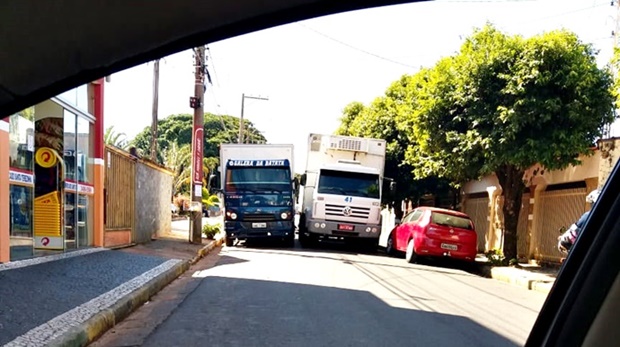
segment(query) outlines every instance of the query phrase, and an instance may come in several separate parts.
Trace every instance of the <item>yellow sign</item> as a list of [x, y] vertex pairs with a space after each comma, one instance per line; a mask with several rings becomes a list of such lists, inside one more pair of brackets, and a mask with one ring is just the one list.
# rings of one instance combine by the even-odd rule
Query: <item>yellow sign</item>
[[[44, 236], [55, 236], [59, 237], [62, 236], [61, 219], [61, 214], [59, 192], [55, 191], [44, 195], [34, 199], [34, 222], [33, 224], [35, 237]], [[44, 241], [42, 246], [47, 246]]]
[[44, 168], [49, 168], [54, 166], [57, 162], [57, 157], [55, 153], [54, 153], [52, 149], [45, 147], [38, 149], [35, 156], [36, 163], [40, 166]]

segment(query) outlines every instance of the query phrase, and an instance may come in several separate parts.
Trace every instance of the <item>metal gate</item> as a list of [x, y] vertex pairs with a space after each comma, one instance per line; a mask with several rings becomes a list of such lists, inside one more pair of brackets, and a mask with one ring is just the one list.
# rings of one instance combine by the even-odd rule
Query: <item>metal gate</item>
[[489, 214], [489, 197], [483, 197], [479, 198], [470, 198], [465, 201], [465, 213], [469, 215], [473, 222], [476, 229], [477, 235], [478, 251], [482, 252], [486, 251], [487, 237], [489, 222], [488, 218]]
[[559, 230], [562, 226], [567, 228], [579, 218], [585, 211], [585, 206], [586, 188], [572, 188], [559, 190], [547, 191], [541, 193], [539, 216], [537, 216], [536, 235], [534, 241], [534, 255], [537, 260], [555, 262], [559, 262], [564, 255], [557, 250], [557, 239], [560, 234]]

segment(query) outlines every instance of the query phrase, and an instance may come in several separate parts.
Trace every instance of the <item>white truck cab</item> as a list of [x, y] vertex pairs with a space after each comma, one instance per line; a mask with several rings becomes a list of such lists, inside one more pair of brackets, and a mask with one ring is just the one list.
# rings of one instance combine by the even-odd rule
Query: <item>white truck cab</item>
[[302, 203], [299, 225], [299, 237], [302, 247], [320, 239], [341, 240], [360, 240], [376, 246], [381, 230], [381, 203], [386, 144], [385, 140], [331, 135], [309, 134], [306, 171], [302, 176], [301, 183], [304, 187], [300, 196]]

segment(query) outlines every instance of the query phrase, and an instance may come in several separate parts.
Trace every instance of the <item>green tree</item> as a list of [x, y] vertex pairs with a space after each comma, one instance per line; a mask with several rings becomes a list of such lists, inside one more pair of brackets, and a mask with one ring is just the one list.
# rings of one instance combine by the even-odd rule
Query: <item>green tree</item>
[[[203, 149], [204, 157], [219, 157], [219, 145], [222, 143], [236, 143], [238, 139], [239, 119], [235, 117], [226, 115], [216, 115], [205, 112], [204, 139], [204, 145]], [[177, 114], [165, 118], [158, 121], [158, 148], [157, 161], [163, 164], [163, 153], [173, 142], [180, 146], [187, 145], [191, 145], [192, 140], [193, 116], [189, 114]], [[147, 127], [135, 137], [132, 143], [141, 155], [149, 153], [151, 136], [150, 127]], [[246, 137], [250, 138], [257, 142], [266, 142], [266, 140], [259, 131], [255, 128], [251, 122], [244, 120]]]
[[109, 126], [111, 127], [106, 128], [104, 134], [104, 144], [112, 146], [122, 149], [126, 149], [128, 146], [128, 142], [127, 142], [125, 133], [119, 133], [114, 130], [114, 126]]
[[548, 32], [526, 39], [519, 36], [508, 36], [489, 25], [475, 31], [462, 46], [458, 54], [441, 60], [431, 69], [423, 71], [425, 82], [417, 87], [413, 113], [409, 117], [408, 136], [415, 139], [417, 146], [407, 150], [406, 161], [414, 167], [415, 174], [421, 177], [433, 174], [461, 182], [495, 173], [501, 186], [504, 198], [503, 210], [504, 222], [504, 253], [507, 260], [517, 257], [517, 225], [522, 196], [525, 186], [523, 179], [525, 170], [538, 162], [550, 170], [566, 168], [569, 164], [578, 164], [578, 153], [587, 154], [604, 126], [614, 120], [612, 111], [613, 99], [610, 89], [612, 82], [609, 71], [597, 67], [593, 47], [581, 42], [575, 34], [564, 30]]
[[191, 167], [191, 147], [187, 144], [180, 146], [174, 141], [169, 147], [164, 150], [163, 157], [164, 158], [163, 165], [174, 172], [173, 191], [173, 196], [177, 193], [189, 191], [189, 183]]
[[[335, 134], [343, 135], [385, 139], [387, 146], [386, 151], [385, 176], [394, 179], [398, 182], [398, 188], [392, 202], [385, 194], [383, 203], [388, 204], [406, 199], [416, 201], [423, 195], [429, 193], [441, 195], [452, 189], [447, 180], [434, 177], [426, 177], [422, 179], [417, 179], [412, 175], [413, 167], [404, 161], [407, 148], [414, 147], [416, 142], [407, 137], [406, 124], [400, 124], [412, 113], [411, 90], [417, 82], [417, 76], [409, 76], [405, 75], [390, 85], [383, 96], [377, 98], [367, 107], [359, 102], [352, 102], [344, 108], [340, 126]], [[400, 204], [394, 206], [399, 211]]]

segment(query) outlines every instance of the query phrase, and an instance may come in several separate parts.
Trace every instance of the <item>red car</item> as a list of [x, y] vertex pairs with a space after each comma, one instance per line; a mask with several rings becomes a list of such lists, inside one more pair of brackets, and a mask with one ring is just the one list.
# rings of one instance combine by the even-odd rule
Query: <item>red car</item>
[[468, 215], [457, 211], [431, 207], [419, 207], [404, 216], [400, 224], [393, 229], [387, 241], [386, 252], [393, 255], [396, 251], [405, 252], [407, 262], [414, 263], [419, 256], [426, 257], [448, 257], [471, 262], [475, 261], [477, 250], [477, 236], [474, 225]]

